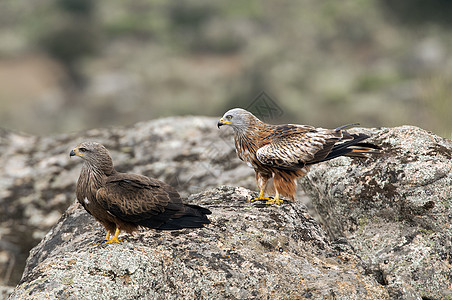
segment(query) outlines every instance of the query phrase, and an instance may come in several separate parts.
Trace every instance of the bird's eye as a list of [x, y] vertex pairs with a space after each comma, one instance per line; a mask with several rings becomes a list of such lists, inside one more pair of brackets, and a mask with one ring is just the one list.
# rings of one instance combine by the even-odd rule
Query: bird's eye
[[232, 115], [227, 115], [226, 118], [227, 120], [231, 120], [232, 119]]
[[87, 150], [88, 149], [82, 147], [78, 149], [80, 153], [81, 152], [86, 152]]

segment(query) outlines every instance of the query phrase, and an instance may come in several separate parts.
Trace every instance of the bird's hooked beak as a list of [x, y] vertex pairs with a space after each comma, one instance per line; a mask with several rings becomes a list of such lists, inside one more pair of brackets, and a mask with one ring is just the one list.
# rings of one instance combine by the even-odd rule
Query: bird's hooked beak
[[80, 152], [79, 152], [77, 148], [73, 148], [75, 149], [71, 150], [70, 155], [70, 157], [75, 156], [80, 156], [84, 154]]
[[225, 121], [222, 117], [217, 124], [217, 127], [220, 128], [220, 126], [231, 123], [231, 121]]

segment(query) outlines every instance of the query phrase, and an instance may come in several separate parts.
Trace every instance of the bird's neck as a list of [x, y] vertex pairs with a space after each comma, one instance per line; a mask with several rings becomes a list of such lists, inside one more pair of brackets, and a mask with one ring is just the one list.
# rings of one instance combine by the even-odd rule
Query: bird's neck
[[78, 182], [78, 188], [88, 193], [88, 194], [93, 193], [95, 194], [99, 188], [103, 185], [107, 177], [116, 173], [116, 172], [112, 165], [111, 168], [106, 168], [106, 170], [99, 168], [88, 163], [84, 163], [82, 168]]
[[257, 138], [262, 136], [263, 135], [268, 131], [267, 128], [269, 125], [264, 123], [257, 118], [253, 116], [249, 118], [248, 123], [246, 126], [239, 126], [233, 127], [236, 138], [238, 137], [242, 138], [253, 139], [257, 139]]
[[81, 171], [78, 184], [87, 188], [90, 190], [96, 190], [102, 186], [102, 182], [103, 182], [106, 176], [105, 174], [97, 169], [94, 168], [87, 164], [84, 164]]
[[236, 148], [244, 149], [251, 153], [255, 153], [257, 149], [264, 145], [260, 142], [262, 142], [262, 138], [267, 136], [269, 131], [267, 127], [272, 126], [262, 122], [258, 119], [254, 117], [249, 122], [248, 126], [242, 127], [242, 130], [235, 130], [235, 140]]

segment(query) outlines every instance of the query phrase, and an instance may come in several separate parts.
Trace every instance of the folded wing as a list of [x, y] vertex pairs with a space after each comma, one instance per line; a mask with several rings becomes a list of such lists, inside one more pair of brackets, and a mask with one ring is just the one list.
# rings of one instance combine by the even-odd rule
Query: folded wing
[[180, 229], [188, 227], [193, 228], [202, 227], [202, 225], [210, 223], [205, 214], [210, 213], [209, 210], [193, 205], [184, 205], [180, 196], [174, 188], [163, 182], [140, 175], [119, 173], [113, 176], [108, 177], [103, 187], [99, 189], [96, 195], [98, 201], [108, 212], [121, 220], [150, 228], [166, 230]]
[[302, 168], [307, 165], [314, 164], [344, 155], [349, 156], [364, 156], [363, 153], [368, 152], [377, 153], [379, 148], [373, 145], [360, 142], [370, 137], [364, 134], [351, 134], [338, 128], [333, 130], [300, 125], [282, 125], [275, 127], [271, 136], [271, 142], [257, 150], [256, 156], [261, 163], [277, 168], [289, 170], [294, 170]]

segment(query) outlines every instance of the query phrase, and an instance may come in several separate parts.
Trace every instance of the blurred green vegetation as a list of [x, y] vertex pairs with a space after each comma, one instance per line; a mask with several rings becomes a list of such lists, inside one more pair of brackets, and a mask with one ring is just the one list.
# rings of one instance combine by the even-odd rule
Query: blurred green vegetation
[[449, 116], [452, 111], [452, 44], [448, 31], [452, 23], [452, 4], [445, 0], [426, 1], [416, 0], [391, 1], [387, 0], [303, 1], [221, 1], [192, 0], [188, 1], [136, 0], [39, 0], [35, 1], [4, 0], [0, 4], [0, 126], [42, 135], [105, 126], [123, 125], [159, 117], [180, 114], [221, 116], [225, 110], [235, 106], [246, 107], [264, 90], [282, 110], [283, 114], [272, 122], [295, 122], [325, 127], [336, 127], [342, 124], [358, 122], [367, 127], [412, 124], [435, 132], [448, 138], [452, 138], [452, 121]]

